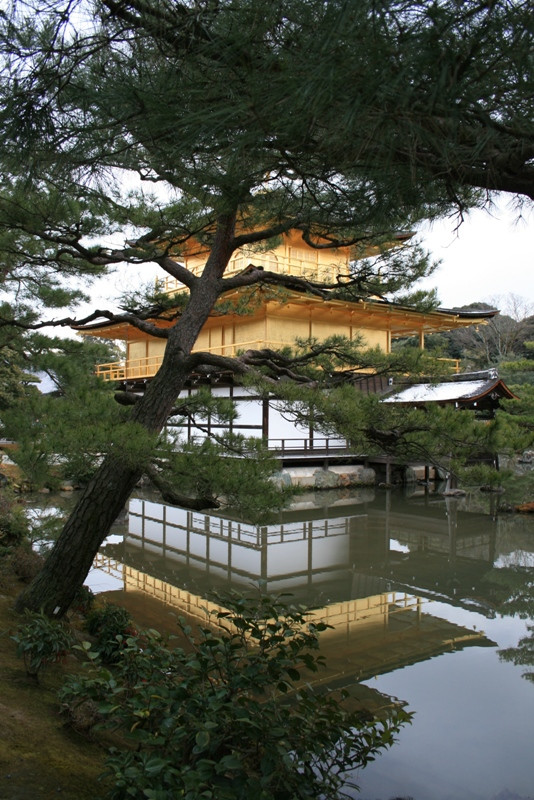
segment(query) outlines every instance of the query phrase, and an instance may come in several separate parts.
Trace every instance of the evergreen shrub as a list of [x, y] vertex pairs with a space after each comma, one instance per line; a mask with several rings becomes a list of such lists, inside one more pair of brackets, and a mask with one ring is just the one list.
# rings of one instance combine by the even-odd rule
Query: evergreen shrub
[[310, 685], [325, 662], [318, 651], [318, 634], [328, 626], [310, 620], [306, 610], [264, 597], [254, 600], [233, 596], [224, 600], [226, 610], [212, 611], [207, 624], [194, 633], [182, 620], [178, 623], [184, 646], [172, 646], [154, 631], [146, 631], [138, 636], [121, 636], [116, 662], [108, 668], [98, 665], [99, 659], [87, 642], [82, 647], [89, 656], [90, 672], [84, 679], [73, 675], [61, 691], [62, 703], [71, 709], [88, 701], [96, 705], [105, 725], [123, 732], [124, 744], [110, 751], [106, 774], [112, 782], [109, 800], [168, 800], [172, 798], [231, 800], [289, 800], [295, 798], [339, 798], [350, 784], [348, 773], [374, 759], [376, 754], [393, 743], [395, 734], [411, 715], [395, 707], [387, 719], [378, 720], [367, 713], [351, 710], [348, 693]]

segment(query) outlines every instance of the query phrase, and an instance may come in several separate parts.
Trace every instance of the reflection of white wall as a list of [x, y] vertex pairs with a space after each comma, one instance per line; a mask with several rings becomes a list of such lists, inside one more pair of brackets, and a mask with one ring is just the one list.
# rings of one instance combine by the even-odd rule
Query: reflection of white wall
[[187, 526], [188, 513], [190, 513], [186, 510], [178, 507], [166, 506], [165, 517], [167, 524], [176, 526], [179, 525]]
[[210, 561], [219, 564], [227, 564], [228, 562], [230, 551], [229, 545], [227, 541], [223, 541], [216, 539], [210, 539]]
[[251, 575], [260, 577], [261, 573], [261, 552], [250, 548], [246, 548], [240, 545], [232, 544], [231, 549], [231, 560], [232, 568], [247, 573]]
[[305, 571], [309, 569], [324, 569], [345, 563], [349, 553], [349, 536], [336, 536], [335, 538], [317, 539], [312, 540], [311, 563], [309, 560], [310, 556], [308, 540], [297, 541], [287, 541], [267, 546], [267, 577], [286, 575], [295, 572]]
[[128, 529], [129, 533], [134, 535], [141, 536], [143, 532], [143, 518], [134, 514], [130, 513], [129, 516]]
[[190, 532], [189, 537], [189, 551], [191, 555], [202, 557], [204, 560], [207, 555], [207, 540], [205, 535]]
[[308, 568], [308, 541], [294, 542], [291, 541], [269, 546], [267, 553], [267, 576], [271, 577], [275, 575], [306, 571]]
[[313, 539], [312, 560], [312, 567], [314, 570], [338, 565], [341, 563], [348, 563], [350, 543], [349, 536], [345, 535], [332, 538]]
[[145, 520], [145, 528], [144, 533], [147, 540], [158, 543], [163, 543], [164, 537], [164, 526], [162, 522], [157, 521], [147, 518]]
[[144, 509], [144, 501], [136, 498], [132, 498], [129, 502], [128, 509], [130, 514], [142, 514]]
[[166, 547], [185, 552], [187, 549], [187, 531], [167, 525], [166, 530]]
[[146, 517], [149, 517], [154, 519], [163, 520], [166, 506], [162, 505], [164, 504], [145, 501], [144, 513]]
[[346, 518], [342, 516], [331, 519], [318, 519], [313, 521], [289, 520], [282, 524], [260, 527], [148, 501], [132, 500], [130, 506], [129, 543], [136, 545], [143, 536], [143, 547], [152, 552], [162, 552], [165, 543], [165, 556], [173, 561], [195, 563], [203, 570], [221, 570], [236, 580], [255, 581], [261, 579], [278, 582], [286, 579], [297, 584], [303, 579], [292, 574], [312, 572], [316, 574], [332, 569], [346, 563], [349, 556], [349, 538]]

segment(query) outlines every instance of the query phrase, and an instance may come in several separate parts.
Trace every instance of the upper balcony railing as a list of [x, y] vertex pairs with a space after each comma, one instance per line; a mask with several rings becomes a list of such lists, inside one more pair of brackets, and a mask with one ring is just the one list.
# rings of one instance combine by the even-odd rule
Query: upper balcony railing
[[[304, 251], [307, 258], [302, 256], [302, 250], [292, 252], [290, 257], [286, 258], [273, 252], [257, 252], [243, 249], [236, 252], [229, 262], [224, 274], [225, 278], [233, 276], [241, 272], [251, 265], [279, 274], [287, 274], [307, 280], [324, 283], [336, 283], [338, 275], [348, 272], [348, 265], [336, 263], [320, 263], [316, 252], [312, 250], [309, 254]], [[183, 291], [187, 288], [180, 282], [174, 278], [166, 277], [159, 284], [162, 290], [169, 293]], [[189, 264], [188, 268], [193, 275], [199, 276], [204, 268], [204, 263], [199, 261], [198, 263]]]

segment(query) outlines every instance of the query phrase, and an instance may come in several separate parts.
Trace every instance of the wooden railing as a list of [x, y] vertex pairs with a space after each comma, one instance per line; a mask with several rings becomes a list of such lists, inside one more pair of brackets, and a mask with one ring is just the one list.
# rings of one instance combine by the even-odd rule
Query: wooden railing
[[[111, 362], [97, 365], [94, 373], [105, 381], [118, 381], [132, 379], [142, 379], [154, 377], [161, 365], [164, 354], [155, 356]], [[208, 348], [194, 348], [193, 351], [203, 350], [205, 352], [232, 357], [248, 349], [279, 349], [290, 346], [288, 343], [274, 340], [268, 341], [256, 339], [248, 341], [218, 345]], [[450, 359], [442, 358], [437, 360], [452, 363], [456, 374], [460, 372], [460, 359]]]
[[[106, 381], [117, 381], [131, 379], [141, 379], [154, 377], [161, 365], [163, 358], [163, 354], [155, 356], [118, 361], [100, 364], [96, 366], [95, 371], [96, 375]], [[257, 339], [248, 341], [224, 344], [205, 348], [194, 348], [193, 352], [201, 351], [225, 356], [234, 357], [240, 352], [251, 349], [278, 349], [291, 346], [286, 342], [272, 340], [268, 341]]]
[[302, 455], [311, 454], [317, 455], [318, 453], [326, 455], [335, 453], [352, 452], [347, 441], [339, 439], [317, 438], [312, 439], [308, 438], [294, 438], [268, 439], [268, 445], [269, 449], [282, 456], [296, 454]]
[[[337, 282], [337, 275], [348, 273], [348, 266], [341, 264], [323, 264], [296, 257], [292, 254], [291, 259], [284, 258], [268, 252], [238, 252], [230, 261], [224, 273], [225, 278], [232, 277], [252, 265], [277, 274], [284, 274], [328, 284]], [[173, 278], [167, 277], [157, 283], [162, 292], [171, 293], [187, 290], [184, 284]], [[199, 263], [187, 268], [194, 275], [199, 276], [204, 268], [204, 263]]]
[[460, 359], [456, 358], [437, 358], [436, 360], [438, 361], [447, 363], [452, 365], [453, 367], [453, 371], [456, 375], [460, 373]]

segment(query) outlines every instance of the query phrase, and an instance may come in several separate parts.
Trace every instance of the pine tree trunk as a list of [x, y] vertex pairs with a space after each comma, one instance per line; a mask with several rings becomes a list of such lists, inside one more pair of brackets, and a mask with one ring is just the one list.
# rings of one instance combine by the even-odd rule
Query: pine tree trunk
[[[17, 611], [29, 609], [60, 617], [65, 614], [86, 577], [100, 546], [108, 534], [111, 526], [125, 505], [133, 489], [143, 473], [143, 466], [129, 463], [114, 446], [83, 492], [39, 574], [17, 599], [16, 606]], [[140, 401], [133, 409], [131, 420], [141, 425], [151, 433], [160, 433], [190, 373], [188, 358], [200, 331], [211, 311], [220, 291], [219, 279], [223, 273], [232, 251], [230, 243], [233, 237], [233, 220], [227, 217], [222, 223], [203, 274], [191, 291], [190, 301], [175, 327], [170, 331], [162, 365]]]

